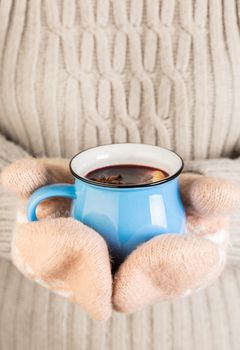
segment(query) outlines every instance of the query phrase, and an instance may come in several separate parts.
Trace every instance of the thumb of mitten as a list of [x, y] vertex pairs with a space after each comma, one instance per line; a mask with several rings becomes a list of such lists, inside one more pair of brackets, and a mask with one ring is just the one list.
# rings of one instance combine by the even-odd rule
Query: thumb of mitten
[[5, 168], [2, 172], [1, 176], [1, 180], [3, 187], [19, 196], [22, 199], [26, 199], [38, 188], [44, 185], [53, 183], [62, 182], [73, 182], [72, 177], [69, 171], [68, 165], [68, 161], [63, 159], [37, 159], [28, 157], [30, 158], [21, 159], [14, 162]]

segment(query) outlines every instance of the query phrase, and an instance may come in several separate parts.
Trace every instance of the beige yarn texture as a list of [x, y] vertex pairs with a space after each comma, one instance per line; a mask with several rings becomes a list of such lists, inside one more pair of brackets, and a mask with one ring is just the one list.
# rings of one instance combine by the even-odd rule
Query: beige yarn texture
[[73, 179], [66, 160], [60, 159], [43, 159], [26, 158], [15, 161], [2, 171], [1, 178], [3, 186], [17, 195], [22, 204], [18, 211], [17, 222], [12, 242], [12, 258], [14, 263], [24, 275], [34, 281], [79, 304], [94, 319], [105, 320], [109, 318], [112, 310], [112, 302], [116, 310], [128, 313], [136, 311], [150, 304], [187, 295], [197, 289], [202, 288], [219, 276], [225, 264], [228, 238], [227, 216], [239, 207], [240, 187], [223, 180], [219, 180], [200, 175], [190, 174], [180, 175], [180, 191], [186, 209], [188, 225], [184, 235], [161, 235], [140, 246], [121, 264], [119, 271], [115, 275], [112, 294], [112, 277], [110, 271], [110, 258], [106, 243], [98, 233], [72, 218], [62, 218], [58, 216], [69, 216], [69, 201], [64, 205], [64, 199], [57, 201], [53, 199], [39, 205], [38, 212], [43, 219], [38, 222], [29, 223], [26, 218], [26, 209], [23, 205], [28, 196], [35, 190], [44, 184], [59, 182], [72, 182]]
[[65, 0], [40, 1], [12, 0], [1, 0], [0, 18], [1, 22], [0, 39], [0, 126], [2, 133], [36, 155], [59, 156], [70, 156], [82, 149], [104, 143], [129, 141], [156, 144], [177, 150], [185, 160], [231, 156], [233, 151], [238, 151], [240, 130], [239, 115], [240, 103], [239, 94], [240, 84], [239, 79], [240, 69], [238, 60], [240, 49], [238, 26], [239, 6], [238, 1], [200, 0], [125, 0], [121, 1]]
[[[239, 103], [240, 45], [239, 30], [240, 4], [238, 0], [121, 0], [50, 0], [0, 0], [0, 133], [0, 170], [12, 161], [28, 155], [58, 156], [70, 157], [76, 152], [87, 147], [110, 142], [144, 142], [172, 148], [183, 156], [188, 170], [239, 181], [240, 175], [240, 160], [230, 158], [239, 156], [240, 142]], [[240, 308], [239, 273], [237, 268], [233, 271], [228, 270], [211, 288], [195, 296], [173, 303], [166, 303], [129, 317], [115, 314], [108, 324], [100, 325], [90, 322], [82, 312], [55, 296], [25, 280], [8, 262], [0, 260], [0, 287], [1, 321], [0, 348], [4, 349], [115, 349], [239, 349], [239, 314], [235, 311]], [[0, 256], [10, 259], [10, 244], [15, 217], [15, 199], [0, 187]], [[240, 217], [238, 213], [231, 220], [231, 247], [229, 251], [229, 262], [238, 264], [240, 259], [240, 242], [239, 237]]]
[[[57, 157], [70, 157], [81, 149], [110, 142], [143, 142], [168, 147], [180, 153], [190, 169], [239, 181], [240, 161], [228, 159], [239, 151], [240, 124], [238, 119], [239, 107], [239, 64], [240, 42], [238, 34], [239, 1], [199, 0], [195, 1], [183, 0], [125, 0], [121, 1], [63, 0], [46, 1], [42, 0], [0, 0], [0, 132], [32, 154]], [[12, 201], [7, 194], [1, 191], [0, 215], [6, 218], [1, 220], [0, 255], [9, 257], [9, 244], [14, 214]], [[25, 152], [8, 143], [1, 137], [0, 156], [0, 167], [22, 156]], [[240, 218], [236, 216], [232, 222], [232, 240], [231, 261], [240, 260], [238, 230]]]

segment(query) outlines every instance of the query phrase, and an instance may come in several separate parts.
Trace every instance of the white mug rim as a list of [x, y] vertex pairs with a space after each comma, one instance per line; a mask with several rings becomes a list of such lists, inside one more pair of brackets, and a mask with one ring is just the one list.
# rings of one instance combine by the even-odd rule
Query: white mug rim
[[[70, 171], [75, 178], [84, 182], [92, 185], [97, 187], [114, 188], [123, 189], [129, 188], [127, 189], [136, 188], [151, 187], [172, 181], [174, 179], [179, 176], [182, 171], [184, 166], [184, 162], [181, 156], [174, 151], [164, 147], [156, 146], [147, 144], [135, 143], [116, 143], [114, 144], [109, 144], [101, 145], [93, 147], [90, 147], [79, 152], [72, 157], [69, 164]], [[150, 146], [156, 148], [157, 148], [170, 152], [176, 156], [180, 161], [180, 165], [178, 169], [171, 175], [161, 180], [155, 181], [155, 182], [140, 184], [123, 184], [125, 185], [117, 184], [113, 184], [98, 182], [89, 179], [85, 177], [78, 174], [77, 173], [77, 172], [73, 170], [72, 164], [75, 159], [80, 155], [88, 151], [101, 148], [101, 147], [112, 146], [120, 146], [122, 145], [129, 145]]]

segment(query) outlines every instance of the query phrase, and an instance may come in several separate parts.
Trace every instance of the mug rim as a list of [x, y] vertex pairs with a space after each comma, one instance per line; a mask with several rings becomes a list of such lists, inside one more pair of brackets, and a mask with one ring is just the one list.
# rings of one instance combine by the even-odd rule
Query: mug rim
[[166, 150], [174, 154], [180, 159], [181, 163], [181, 165], [179, 169], [173, 174], [161, 180], [156, 181], [154, 182], [143, 184], [126, 184], [122, 185], [118, 184], [113, 184], [98, 182], [89, 179], [85, 177], [79, 175], [73, 170], [71, 165], [73, 160], [79, 155], [89, 150], [98, 148], [102, 146], [120, 145], [127, 144], [143, 145], [147, 145], [149, 144], [133, 143], [117, 143], [113, 144], [108, 144], [92, 147], [87, 148], [79, 152], [72, 157], [69, 163], [69, 167], [70, 171], [74, 177], [84, 182], [98, 187], [113, 188], [123, 189], [138, 188], [150, 187], [158, 185], [169, 182], [170, 181], [179, 176], [182, 171], [184, 166], [184, 162], [181, 156], [177, 153], [167, 148], [153, 145], [148, 145], [151, 146], [158, 147]]

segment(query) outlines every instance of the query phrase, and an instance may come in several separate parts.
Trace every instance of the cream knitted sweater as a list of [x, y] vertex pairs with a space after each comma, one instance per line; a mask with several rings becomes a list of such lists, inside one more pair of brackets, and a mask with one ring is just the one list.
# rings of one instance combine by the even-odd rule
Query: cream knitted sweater
[[[215, 0], [166, 0], [96, 1], [54, 0], [50, 1], [32, 0], [0, 0], [0, 132], [16, 145], [12, 145], [1, 137], [0, 158], [1, 166], [25, 154], [70, 157], [81, 149], [101, 144], [119, 142], [141, 142], [159, 145], [176, 150], [187, 162], [188, 169], [239, 180], [240, 160], [229, 160], [240, 152], [240, 123], [239, 119], [240, 103], [240, 70], [239, 3], [234, 0], [223, 1]], [[8, 195], [2, 193], [0, 208], [0, 250], [2, 255], [8, 256], [14, 211]], [[238, 255], [238, 224], [235, 220], [232, 231], [233, 248], [231, 257]]]
[[[239, 32], [240, 0], [27, 0], [0, 0], [0, 169], [13, 160], [28, 155], [70, 157], [81, 149], [105, 143], [124, 142], [143, 142], [171, 148], [181, 154], [186, 162], [186, 169], [239, 181], [240, 171], [240, 116], [240, 37]], [[130, 317], [115, 314], [108, 324], [101, 325], [92, 323], [76, 308], [57, 297], [25, 280], [8, 262], [0, 260], [0, 349], [51, 349], [120, 349], [239, 349], [239, 313], [235, 312], [240, 306], [239, 280], [239, 269], [234, 272], [229, 271], [210, 289], [188, 299], [181, 300], [173, 304], [164, 303]], [[0, 188], [0, 256], [9, 258], [11, 234], [15, 215], [14, 198]], [[231, 234], [232, 246], [229, 252], [230, 262], [240, 261], [240, 216], [236, 215], [232, 221]]]

